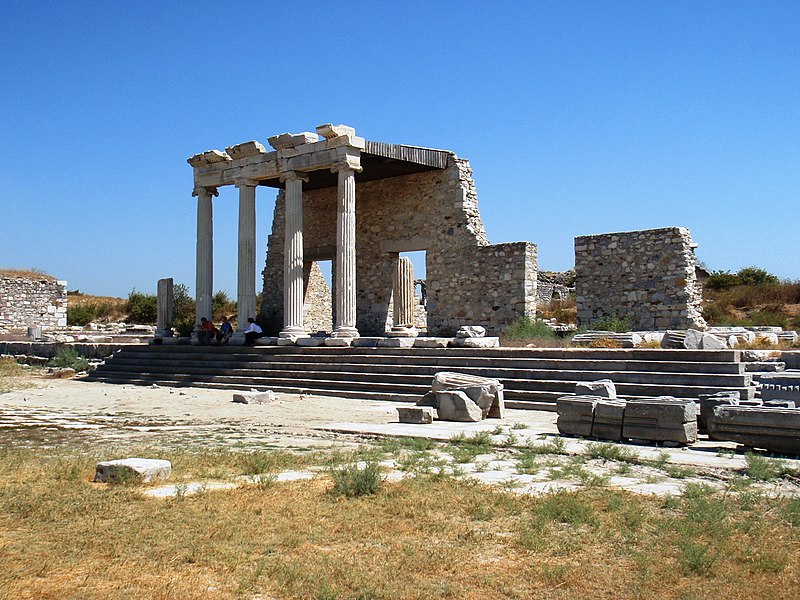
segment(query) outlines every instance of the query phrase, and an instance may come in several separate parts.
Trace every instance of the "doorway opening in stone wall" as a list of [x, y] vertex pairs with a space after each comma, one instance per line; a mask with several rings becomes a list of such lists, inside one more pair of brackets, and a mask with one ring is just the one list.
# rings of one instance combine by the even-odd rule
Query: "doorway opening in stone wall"
[[333, 329], [333, 307], [332, 260], [313, 260], [304, 263], [304, 327], [311, 335], [323, 335], [330, 334]]
[[[413, 326], [418, 330], [420, 335], [426, 335], [427, 331], [426, 290], [426, 251], [420, 250], [421, 251], [399, 252], [399, 260], [405, 259], [409, 259], [411, 272], [409, 276], [412, 281], [413, 297]], [[393, 289], [392, 300], [389, 308], [390, 326], [394, 326], [394, 311], [395, 293]]]

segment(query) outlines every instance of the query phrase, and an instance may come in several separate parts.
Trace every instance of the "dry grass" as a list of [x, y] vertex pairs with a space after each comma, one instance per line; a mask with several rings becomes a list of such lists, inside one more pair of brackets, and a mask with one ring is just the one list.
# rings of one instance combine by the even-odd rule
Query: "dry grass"
[[[697, 487], [680, 499], [666, 501], [602, 489], [529, 498], [443, 477], [424, 476], [384, 486], [375, 495], [351, 499], [331, 493], [331, 481], [323, 477], [307, 482], [254, 486], [164, 500], [144, 498], [135, 486], [106, 486], [89, 483], [99, 453], [49, 456], [41, 452], [0, 447], [0, 598], [148, 598], [412, 598], [793, 598], [800, 580], [800, 505], [794, 501], [716, 495]], [[284, 453], [247, 454], [204, 452], [161, 456], [173, 460], [174, 480], [207, 477], [228, 478], [236, 472], [273, 470], [308, 462]]]
[[30, 370], [23, 367], [16, 362], [13, 358], [6, 357], [0, 359], [0, 394], [9, 392], [18, 389], [23, 389], [31, 387], [32, 383], [30, 379]]
[[0, 268], [0, 276], [33, 279], [55, 280], [56, 278], [38, 269], [8, 269]]
[[740, 325], [773, 325], [788, 328], [800, 328], [800, 282], [785, 282], [787, 283], [752, 285], [743, 285], [720, 291], [705, 289], [703, 293], [704, 299], [704, 315], [710, 324], [719, 325], [725, 324]]
[[594, 348], [606, 348], [613, 349], [622, 348], [623, 346], [622, 342], [616, 339], [603, 337], [590, 341], [587, 347]]

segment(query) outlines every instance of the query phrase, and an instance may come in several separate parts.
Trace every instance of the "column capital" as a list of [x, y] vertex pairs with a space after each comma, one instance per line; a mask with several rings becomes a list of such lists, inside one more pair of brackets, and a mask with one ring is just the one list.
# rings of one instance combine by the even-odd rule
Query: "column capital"
[[287, 171], [280, 173], [279, 178], [281, 182], [294, 181], [301, 180], [299, 181], [309, 182], [309, 176], [305, 173], [298, 171]]
[[247, 187], [257, 187], [260, 181], [249, 178], [244, 177], [234, 178], [234, 183], [236, 188]]
[[192, 195], [193, 197], [204, 196], [217, 196], [219, 195], [218, 191], [216, 187], [202, 186], [198, 186], [193, 189]]
[[336, 173], [343, 170], [351, 170], [359, 173], [363, 171], [363, 169], [360, 163], [360, 157], [358, 156], [348, 155], [340, 158], [332, 163], [331, 170], [332, 172]]

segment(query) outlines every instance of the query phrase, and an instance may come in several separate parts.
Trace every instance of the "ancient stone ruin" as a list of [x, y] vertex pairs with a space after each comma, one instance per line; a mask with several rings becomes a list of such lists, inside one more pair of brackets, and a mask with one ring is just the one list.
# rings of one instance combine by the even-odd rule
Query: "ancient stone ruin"
[[0, 275], [0, 331], [24, 330], [29, 327], [48, 330], [67, 326], [67, 282], [44, 275], [36, 276], [25, 276], [13, 275]]
[[590, 327], [599, 321], [607, 319], [627, 319], [629, 327], [635, 331], [677, 329], [703, 329], [707, 326], [701, 314], [702, 308], [701, 288], [697, 281], [695, 248], [689, 230], [681, 227], [668, 228], [575, 237], [575, 268], [578, 323]]
[[306, 304], [316, 299], [307, 295], [309, 275], [316, 261], [331, 260], [333, 265], [332, 320], [325, 329], [333, 338], [352, 339], [360, 335], [383, 336], [391, 326], [390, 302], [393, 295], [393, 279], [401, 253], [425, 251], [427, 328], [431, 335], [452, 335], [461, 325], [481, 325], [495, 335], [520, 317], [535, 315], [537, 262], [535, 244], [524, 242], [490, 245], [481, 221], [469, 163], [448, 151], [369, 141], [357, 136], [351, 127], [326, 124], [317, 127], [316, 133], [284, 134], [268, 138], [273, 151], [254, 141], [198, 154], [188, 159], [194, 170], [194, 195], [198, 197], [197, 316], [209, 315], [213, 276], [212, 199], [221, 185], [236, 185], [239, 190], [239, 336], [247, 315], [255, 313], [255, 192], [258, 187], [279, 188], [263, 277], [264, 291], [260, 313], [268, 329], [291, 341], [307, 337], [310, 331], [305, 321]]

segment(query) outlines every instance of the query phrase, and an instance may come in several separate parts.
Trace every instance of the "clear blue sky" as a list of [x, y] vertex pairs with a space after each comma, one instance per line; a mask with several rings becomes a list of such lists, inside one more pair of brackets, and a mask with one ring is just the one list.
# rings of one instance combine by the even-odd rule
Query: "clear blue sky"
[[[492, 242], [528, 240], [538, 243], [540, 268], [561, 271], [573, 265], [573, 236], [665, 226], [688, 226], [709, 269], [734, 269], [755, 264], [786, 278], [800, 279], [800, 2], [614, 2], [201, 2], [190, 2], [6, 2], [0, 13], [0, 49], [3, 57], [0, 88], [0, 197], [0, 268], [41, 268], [87, 293], [125, 295], [133, 288], [151, 293], [162, 276], [194, 286], [195, 200], [191, 197], [192, 173], [185, 160], [194, 153], [280, 133], [310, 130], [323, 122], [348, 123], [367, 139], [449, 149], [472, 161], [483, 219]], [[236, 190], [224, 188], [215, 202], [215, 287], [236, 295]], [[271, 223], [274, 193], [258, 189], [259, 272]]]

